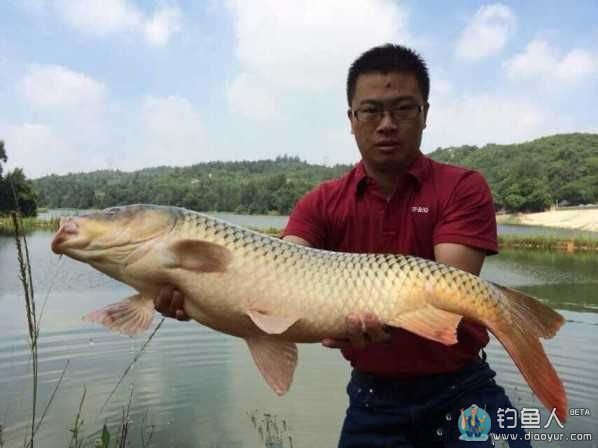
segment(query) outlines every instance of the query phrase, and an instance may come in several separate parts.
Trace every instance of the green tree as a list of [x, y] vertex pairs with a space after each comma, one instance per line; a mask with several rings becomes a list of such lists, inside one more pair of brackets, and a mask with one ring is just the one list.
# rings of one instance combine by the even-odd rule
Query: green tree
[[4, 142], [5, 141], [0, 140], [0, 177], [1, 179], [3, 170], [2, 163], [2, 162], [6, 163], [7, 161], [7, 156], [5, 151]]
[[[16, 168], [6, 174], [2, 181], [3, 183], [2, 189], [6, 191], [7, 195], [1, 202], [0, 208], [5, 212], [18, 209], [25, 216], [35, 216], [37, 213], [37, 208], [36, 195], [31, 181], [26, 178], [21, 168]], [[18, 204], [16, 203], [14, 197], [16, 193]]]
[[5, 214], [13, 210], [19, 209], [25, 216], [35, 216], [37, 212], [37, 199], [32, 182], [28, 180], [21, 169], [17, 168], [7, 173], [3, 176], [3, 171], [2, 162], [7, 162], [8, 158], [6, 152], [4, 142], [0, 140], [0, 214]]

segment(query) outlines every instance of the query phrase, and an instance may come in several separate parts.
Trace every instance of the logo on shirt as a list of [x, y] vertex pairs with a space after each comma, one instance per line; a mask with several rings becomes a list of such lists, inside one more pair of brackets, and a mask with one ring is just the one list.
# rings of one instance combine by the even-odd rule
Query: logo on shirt
[[491, 427], [491, 419], [485, 411], [484, 409], [480, 409], [476, 404], [472, 404], [468, 409], [461, 409], [460, 415], [458, 419], [458, 427], [461, 434], [459, 438], [460, 440], [469, 441], [486, 441]]
[[412, 206], [414, 207], [411, 207], [411, 211], [415, 213], [422, 213], [427, 214], [429, 211], [429, 207], [416, 206]]

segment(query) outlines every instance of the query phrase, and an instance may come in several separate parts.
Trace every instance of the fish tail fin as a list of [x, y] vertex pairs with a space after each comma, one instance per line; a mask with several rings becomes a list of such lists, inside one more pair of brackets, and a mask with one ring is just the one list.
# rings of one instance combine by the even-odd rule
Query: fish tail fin
[[563, 316], [534, 298], [519, 291], [497, 285], [493, 285], [504, 294], [510, 315], [510, 320], [501, 320], [488, 327], [505, 348], [540, 401], [550, 410], [554, 408], [559, 419], [564, 422], [567, 417], [567, 400], [564, 387], [554, 368], [547, 357], [539, 338], [547, 339], [553, 337], [564, 323]]

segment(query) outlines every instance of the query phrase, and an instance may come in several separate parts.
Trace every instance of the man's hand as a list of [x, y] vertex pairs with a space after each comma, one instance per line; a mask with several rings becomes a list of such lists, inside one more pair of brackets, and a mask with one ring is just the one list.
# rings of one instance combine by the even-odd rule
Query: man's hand
[[390, 334], [384, 330], [384, 326], [372, 313], [367, 313], [362, 316], [351, 314], [346, 317], [347, 335], [347, 339], [341, 339], [327, 338], [321, 341], [323, 346], [330, 348], [344, 349], [351, 347], [360, 350], [364, 349], [369, 343], [386, 341], [390, 339]]
[[155, 309], [166, 317], [174, 318], [180, 321], [187, 321], [191, 319], [186, 313], [184, 309], [184, 295], [171, 285], [165, 285], [160, 291], [158, 295], [154, 300]]

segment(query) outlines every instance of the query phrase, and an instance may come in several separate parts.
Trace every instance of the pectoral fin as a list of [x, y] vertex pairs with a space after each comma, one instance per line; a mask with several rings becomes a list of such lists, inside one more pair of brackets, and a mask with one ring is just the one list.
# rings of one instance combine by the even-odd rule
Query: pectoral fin
[[180, 268], [202, 273], [225, 272], [232, 258], [231, 252], [226, 248], [220, 245], [206, 241], [191, 239], [184, 239], [174, 242], [169, 248], [174, 255], [173, 266]]
[[280, 334], [284, 332], [299, 319], [295, 317], [285, 317], [268, 314], [255, 310], [250, 310], [246, 312], [256, 326], [266, 333], [271, 334]]
[[390, 326], [400, 327], [422, 337], [436, 341], [446, 345], [452, 345], [458, 342], [457, 337], [457, 327], [463, 316], [443, 310], [429, 305], [422, 308], [404, 313], [387, 322]]
[[82, 318], [85, 320], [99, 323], [115, 331], [123, 333], [132, 336], [146, 330], [150, 326], [154, 313], [154, 305], [152, 300], [144, 298], [140, 294], [136, 294], [129, 297], [120, 302], [109, 305], [101, 309], [93, 311]]
[[264, 378], [268, 384], [278, 395], [282, 395], [286, 393], [290, 387], [297, 363], [297, 348], [294, 342], [283, 341], [270, 336], [259, 336], [245, 339], [247, 343], [255, 363]]

